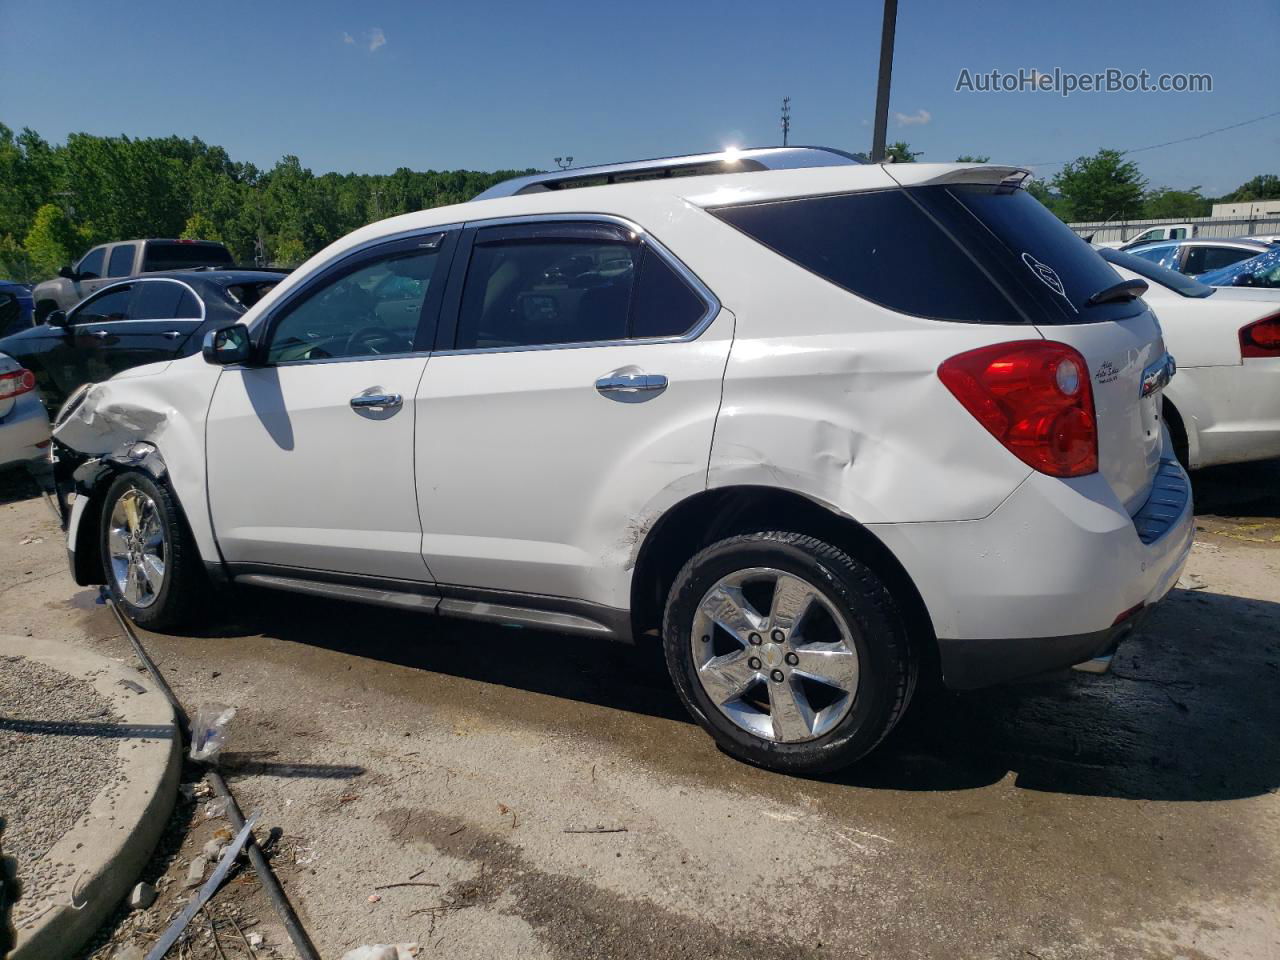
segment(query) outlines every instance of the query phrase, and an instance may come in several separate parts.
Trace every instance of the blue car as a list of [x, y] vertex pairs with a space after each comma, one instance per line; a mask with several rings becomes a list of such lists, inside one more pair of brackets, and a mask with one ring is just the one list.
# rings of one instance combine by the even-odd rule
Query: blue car
[[1201, 275], [1197, 279], [1211, 286], [1225, 287], [1229, 286], [1280, 289], [1280, 246], [1265, 253]]
[[1247, 238], [1205, 238], [1174, 241], [1152, 242], [1125, 249], [1130, 253], [1166, 268], [1192, 276], [1226, 267], [1237, 262], [1251, 258], [1270, 249], [1270, 244], [1264, 241]]
[[34, 322], [34, 304], [30, 287], [23, 284], [0, 280], [0, 338], [31, 327]]

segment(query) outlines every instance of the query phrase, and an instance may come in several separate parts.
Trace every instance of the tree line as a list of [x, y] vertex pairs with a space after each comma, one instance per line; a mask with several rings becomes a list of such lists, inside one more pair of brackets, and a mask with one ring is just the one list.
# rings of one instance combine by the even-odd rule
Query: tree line
[[[237, 262], [293, 266], [355, 228], [395, 214], [466, 201], [501, 180], [535, 171], [413, 171], [405, 166], [388, 175], [313, 173], [295, 156], [286, 156], [268, 170], [231, 159], [226, 150], [193, 137], [134, 138], [71, 134], [63, 144], [51, 144], [30, 128], [17, 133], [0, 122], [0, 278], [31, 282], [47, 278], [100, 242], [146, 237], [180, 237], [224, 242]], [[1185, 190], [1149, 188], [1137, 165], [1118, 151], [1104, 149], [1064, 165], [1051, 179], [1033, 181], [1030, 191], [1064, 221], [1206, 216], [1212, 203], [1280, 198], [1280, 176], [1260, 174], [1221, 198], [1205, 197], [1198, 186]], [[902, 140], [886, 148], [894, 162], [913, 162], [922, 155]], [[958, 156], [960, 162], [988, 162], [988, 156]]]
[[51, 144], [30, 128], [17, 133], [0, 122], [0, 278], [31, 282], [48, 277], [98, 243], [143, 237], [180, 237], [224, 242], [237, 262], [293, 266], [347, 233], [370, 222], [401, 213], [466, 201], [501, 180], [533, 171], [415, 171], [403, 167], [388, 175], [313, 173], [295, 156], [286, 156], [268, 170], [231, 159], [226, 150], [193, 137], [134, 138], [71, 134], [63, 144]]

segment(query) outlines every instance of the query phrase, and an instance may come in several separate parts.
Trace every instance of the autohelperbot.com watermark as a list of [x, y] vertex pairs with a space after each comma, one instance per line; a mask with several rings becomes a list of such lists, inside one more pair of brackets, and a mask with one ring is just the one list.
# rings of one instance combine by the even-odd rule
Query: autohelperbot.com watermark
[[973, 71], [963, 67], [956, 81], [955, 92], [996, 93], [1054, 93], [1066, 98], [1077, 93], [1122, 93], [1143, 92], [1166, 93], [1202, 93], [1213, 92], [1213, 76], [1206, 73], [1152, 73], [1144, 69], [1136, 72], [1114, 68], [1088, 73], [1071, 72], [1056, 67], [1049, 72], [1026, 67], [1015, 71]]

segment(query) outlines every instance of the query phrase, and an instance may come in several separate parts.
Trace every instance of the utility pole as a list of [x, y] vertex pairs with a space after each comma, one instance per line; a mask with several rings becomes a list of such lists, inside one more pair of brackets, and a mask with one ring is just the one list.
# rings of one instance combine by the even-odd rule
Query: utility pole
[[875, 118], [871, 159], [872, 163], [883, 163], [885, 158], [887, 123], [894, 44], [896, 29], [897, 0], [884, 0], [884, 9]]
[[572, 156], [566, 156], [562, 157], [555, 157], [554, 161], [561, 170], [566, 170], [571, 167], [574, 159]]
[[782, 144], [785, 148], [788, 144], [790, 125], [790, 106], [791, 98], [785, 95], [782, 101], [781, 119], [782, 135]]

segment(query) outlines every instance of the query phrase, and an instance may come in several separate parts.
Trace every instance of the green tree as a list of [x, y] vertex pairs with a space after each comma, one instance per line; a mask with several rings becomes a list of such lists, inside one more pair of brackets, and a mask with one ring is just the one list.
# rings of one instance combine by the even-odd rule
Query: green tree
[[955, 162], [962, 163], [989, 163], [991, 159], [989, 155], [971, 155], [965, 154], [957, 157]]
[[63, 210], [55, 204], [48, 203], [37, 209], [32, 225], [25, 238], [23, 246], [35, 271], [42, 276], [52, 276], [62, 266], [70, 263], [73, 258], [79, 254], [85, 245], [75, 229], [67, 219]]
[[1202, 195], [1198, 185], [1184, 190], [1179, 190], [1166, 187], [1157, 188], [1147, 193], [1144, 199], [1142, 216], [1146, 219], [1186, 218], [1208, 216], [1211, 210], [1211, 201]]
[[10, 234], [0, 235], [0, 279], [6, 279], [28, 284], [41, 278], [25, 248]]
[[923, 155], [923, 151], [912, 151], [909, 144], [905, 141], [897, 141], [886, 146], [886, 160], [890, 160], [895, 163], [915, 162], [916, 158]]
[[1244, 202], [1280, 199], [1280, 176], [1273, 174], [1258, 175], [1220, 199], [1225, 202]]
[[1052, 185], [1064, 202], [1059, 215], [1070, 221], [1097, 221], [1138, 217], [1142, 212], [1144, 192], [1147, 182], [1134, 162], [1125, 160], [1118, 150], [1102, 149], [1092, 156], [1083, 156], [1065, 165], [1052, 180]]
[[189, 217], [180, 235], [180, 239], [195, 240], [202, 240], [222, 242], [222, 238], [214, 222], [207, 216], [197, 211]]

